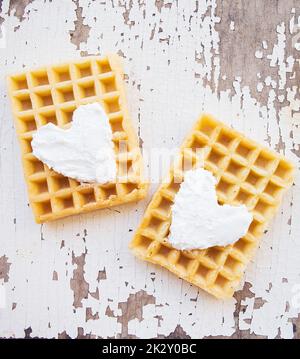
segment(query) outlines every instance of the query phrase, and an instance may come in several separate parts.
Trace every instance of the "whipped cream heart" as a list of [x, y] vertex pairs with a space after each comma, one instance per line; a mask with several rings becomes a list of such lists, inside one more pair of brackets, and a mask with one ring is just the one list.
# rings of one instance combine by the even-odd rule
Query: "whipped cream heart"
[[112, 132], [108, 117], [99, 102], [80, 106], [74, 111], [70, 129], [62, 129], [51, 123], [49, 123], [39, 128], [33, 136], [32, 143], [33, 155], [55, 171], [67, 177], [73, 178], [81, 182], [94, 182], [102, 184], [116, 180], [117, 169], [114, 149], [114, 145], [112, 139]]
[[181, 250], [203, 249], [215, 246], [225, 246], [234, 243], [246, 234], [254, 216], [248, 211], [245, 205], [238, 206], [222, 205], [218, 204], [215, 186], [217, 182], [212, 173], [202, 168], [187, 171], [176, 195], [174, 203], [171, 208], [172, 212], [172, 221], [168, 240], [174, 248]]

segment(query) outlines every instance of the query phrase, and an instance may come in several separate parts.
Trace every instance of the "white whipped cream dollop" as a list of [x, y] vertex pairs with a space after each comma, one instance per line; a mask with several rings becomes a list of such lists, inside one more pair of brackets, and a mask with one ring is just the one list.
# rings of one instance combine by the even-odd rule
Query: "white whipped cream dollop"
[[234, 243], [246, 234], [249, 227], [253, 219], [252, 215], [247, 209], [245, 205], [238, 206], [222, 205], [218, 204], [215, 186], [216, 186], [216, 179], [212, 173], [202, 168], [187, 171], [176, 195], [174, 204], [172, 206], [172, 221], [168, 240], [174, 248], [181, 250], [203, 249], [215, 246], [226, 246]]
[[33, 154], [50, 168], [63, 175], [77, 180], [81, 182], [86, 182], [107, 183], [115, 180], [117, 171], [114, 149], [114, 145], [112, 139], [112, 132], [108, 117], [99, 102], [80, 106], [74, 111], [70, 129], [62, 129], [51, 123], [49, 123], [39, 128], [33, 136], [32, 143]]

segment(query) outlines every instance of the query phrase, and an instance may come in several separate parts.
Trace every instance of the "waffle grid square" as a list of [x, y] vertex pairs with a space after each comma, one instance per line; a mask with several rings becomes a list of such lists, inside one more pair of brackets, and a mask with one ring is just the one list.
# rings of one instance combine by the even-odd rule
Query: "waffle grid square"
[[[149, 205], [132, 241], [130, 247], [136, 256], [144, 260], [163, 266], [178, 276], [200, 287], [218, 298], [231, 297], [240, 281], [246, 266], [252, 257], [267, 226], [274, 215], [280, 204], [283, 193], [291, 186], [293, 179], [294, 166], [283, 157], [251, 140], [208, 115], [202, 115], [182, 145], [179, 158], [171, 169], [168, 178], [158, 189]], [[171, 222], [171, 208], [176, 193], [179, 189], [187, 163], [193, 167], [199, 166], [199, 160], [203, 160], [204, 168], [212, 172], [217, 180], [217, 193], [219, 204], [225, 204], [238, 205], [245, 204], [253, 214], [253, 220], [246, 235], [234, 244], [226, 247], [214, 247], [203, 250], [182, 251], [172, 248], [167, 239]]]
[[[20, 142], [24, 172], [29, 194], [29, 199], [35, 216], [36, 222], [41, 223], [70, 215], [121, 204], [143, 198], [147, 191], [147, 185], [143, 178], [143, 165], [137, 137], [131, 123], [128, 111], [123, 80], [123, 70], [118, 55], [108, 55], [103, 57], [90, 57], [76, 61], [41, 68], [12, 75], [8, 77], [8, 90], [11, 101], [17, 134]], [[32, 154], [31, 142], [33, 134], [38, 128], [50, 122], [62, 128], [67, 128], [71, 122], [73, 113], [78, 106], [94, 102], [100, 102], [108, 115], [112, 130], [118, 168], [118, 181], [104, 185], [90, 184], [81, 184], [75, 180], [63, 176], [51, 170]]]

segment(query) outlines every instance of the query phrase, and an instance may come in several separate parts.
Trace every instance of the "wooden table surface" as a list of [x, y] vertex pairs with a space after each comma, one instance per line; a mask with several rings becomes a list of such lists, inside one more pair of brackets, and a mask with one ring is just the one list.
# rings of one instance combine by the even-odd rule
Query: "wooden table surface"
[[[300, 338], [300, 197], [299, 176], [300, 138], [300, 103], [298, 87], [300, 78], [300, 5], [298, 0], [209, 0], [187, 1], [103, 0], [99, 1], [77, 0], [0, 0], [0, 285], [0, 337], [88, 338], [92, 337], [145, 338], [193, 338], [216, 337], [253, 338]], [[296, 164], [297, 172], [294, 186], [284, 199], [283, 204], [270, 229], [264, 236], [257, 254], [247, 269], [244, 280], [232, 299], [220, 301], [162, 269], [135, 259], [126, 247], [158, 183], [152, 183], [148, 198], [141, 202], [70, 218], [43, 225], [34, 224], [21, 169], [20, 151], [16, 139], [4, 78], [8, 73], [39, 65], [107, 52], [116, 52], [123, 57], [126, 74], [126, 83], [132, 118], [145, 152], [153, 148], [174, 149], [179, 145], [201, 111], [209, 112], [260, 142], [284, 154]]]

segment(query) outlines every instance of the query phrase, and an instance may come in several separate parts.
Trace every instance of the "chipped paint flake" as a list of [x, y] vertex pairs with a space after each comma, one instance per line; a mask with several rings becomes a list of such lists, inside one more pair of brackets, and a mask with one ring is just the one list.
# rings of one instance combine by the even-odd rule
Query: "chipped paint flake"
[[257, 85], [257, 90], [258, 92], [262, 92], [264, 85], [263, 87], [263, 83], [259, 82]]
[[261, 50], [257, 50], [255, 53], [255, 57], [258, 59], [262, 59], [263, 57], [263, 52]]
[[58, 274], [55, 270], [53, 271], [52, 280], [54, 281], [58, 281]]
[[72, 251], [72, 264], [78, 266], [73, 271], [73, 276], [70, 281], [70, 287], [72, 290], [74, 294], [74, 299], [73, 306], [76, 308], [81, 307], [83, 306], [82, 301], [83, 299], [88, 297], [89, 289], [89, 285], [85, 279], [84, 274], [84, 268], [87, 251], [84, 252], [86, 253], [83, 253], [79, 256], [76, 257]]
[[72, 43], [76, 46], [77, 50], [79, 50], [82, 43], [87, 43], [89, 36], [89, 35], [91, 28], [88, 24], [84, 24], [85, 17], [83, 15], [83, 7], [80, 6], [80, 4], [79, 0], [72, 0], [73, 2], [76, 6], [75, 12], [76, 16], [76, 20], [74, 22], [74, 30], [69, 31], [71, 42]]
[[255, 298], [255, 299], [253, 308], [257, 310], [258, 309], [262, 308], [265, 304], [266, 302], [267, 304], [267, 301], [260, 297], [259, 297]]
[[184, 330], [180, 325], [177, 325], [174, 331], [172, 332], [168, 335], [163, 338], [167, 339], [191, 339], [191, 338]]
[[128, 298], [125, 302], [119, 302], [118, 307], [122, 313], [121, 315], [116, 318], [121, 325], [121, 329], [120, 338], [127, 338], [132, 336], [128, 330], [128, 325], [131, 320], [136, 319], [140, 322], [144, 319], [143, 316], [143, 308], [150, 304], [155, 304], [155, 297], [146, 293], [143, 289], [134, 294], [130, 294]]
[[99, 270], [98, 272], [97, 281], [100, 282], [102, 280], [106, 280], [107, 278], [105, 266], [103, 270]]
[[97, 311], [94, 315], [92, 312], [92, 308], [88, 307], [86, 309], [86, 322], [88, 322], [90, 320], [98, 320], [99, 318], [99, 314]]
[[8, 15], [14, 15], [21, 23], [25, 18], [25, 13], [26, 9], [29, 4], [33, 3], [34, 0], [9, 0], [9, 4]]
[[8, 262], [8, 257], [5, 255], [4, 255], [0, 257], [0, 279], [2, 279], [5, 281], [3, 282], [8, 282], [9, 278], [9, 274], [11, 263]]

